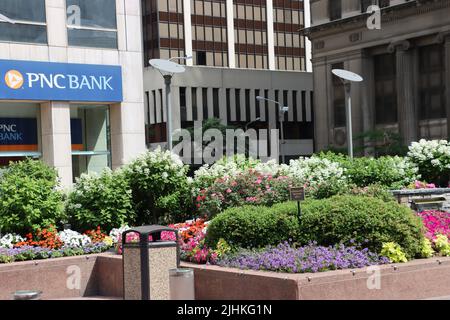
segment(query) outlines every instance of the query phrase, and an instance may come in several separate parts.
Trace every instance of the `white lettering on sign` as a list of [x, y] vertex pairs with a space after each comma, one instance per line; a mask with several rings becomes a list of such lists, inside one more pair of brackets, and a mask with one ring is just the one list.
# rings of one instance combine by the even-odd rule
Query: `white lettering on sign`
[[0, 131], [5, 132], [10, 132], [14, 133], [17, 132], [17, 125], [13, 124], [8, 124], [10, 125], [4, 124], [0, 124]]
[[68, 85], [68, 87], [73, 90], [99, 90], [108, 91], [106, 90], [115, 91], [111, 84], [113, 77], [99, 76], [99, 77], [83, 75], [81, 76], [73, 75], [55, 74], [31, 73], [27, 73], [28, 81], [28, 87], [31, 88], [38, 86], [43, 89], [48, 88], [66, 89]]

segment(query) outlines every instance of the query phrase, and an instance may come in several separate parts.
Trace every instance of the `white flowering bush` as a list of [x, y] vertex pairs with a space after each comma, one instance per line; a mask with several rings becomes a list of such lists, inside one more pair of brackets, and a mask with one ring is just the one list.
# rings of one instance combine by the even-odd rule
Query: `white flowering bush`
[[144, 224], [167, 223], [182, 221], [187, 217], [191, 216], [191, 207], [193, 204], [190, 184], [187, 178], [188, 166], [184, 165], [179, 157], [169, 151], [164, 151], [159, 148], [154, 151], [148, 151], [138, 157], [130, 163], [122, 168], [127, 181], [132, 191], [133, 207], [136, 213], [136, 225]]
[[291, 160], [289, 166], [283, 166], [282, 169], [288, 177], [292, 178], [297, 186], [305, 186], [308, 195], [314, 198], [326, 198], [339, 193], [348, 188], [348, 181], [345, 175], [345, 169], [337, 162], [336, 162], [314, 156], [310, 158], [304, 158], [302, 157], [297, 160]]
[[0, 238], [0, 248], [3, 248], [12, 249], [16, 243], [22, 242], [26, 241], [26, 239], [17, 234], [11, 233], [9, 234], [7, 234]]
[[58, 234], [58, 235], [60, 239], [64, 244], [65, 246], [72, 247], [82, 247], [92, 243], [91, 239], [89, 236], [81, 234], [75, 231], [68, 229], [61, 231]]
[[422, 179], [426, 180], [428, 182], [441, 182], [442, 179], [448, 178], [450, 171], [450, 143], [446, 140], [433, 140], [429, 141], [422, 139], [418, 142], [414, 142], [409, 146], [409, 150], [407, 157], [417, 166]]
[[114, 245], [118, 243], [121, 236], [123, 232], [124, 232], [131, 229], [130, 228], [128, 225], [126, 225], [119, 228], [115, 228], [110, 231], [109, 236], [112, 240]]
[[109, 169], [104, 169], [100, 174], [96, 173], [83, 174], [76, 181], [71, 192], [69, 193], [66, 208], [72, 225], [76, 226], [78, 230], [87, 230], [99, 226], [104, 230], [110, 230], [116, 226], [134, 222], [135, 218], [135, 214], [132, 205], [132, 192], [121, 170], [113, 171]]
[[212, 165], [207, 164], [198, 169], [194, 174], [194, 178], [193, 185], [195, 190], [194, 193], [197, 194], [199, 190], [205, 189], [209, 187], [214, 184], [217, 179], [226, 178], [234, 178], [251, 168], [255, 168], [257, 165], [261, 169], [266, 166], [259, 161], [251, 158], [247, 158], [243, 155], [238, 155], [231, 157], [224, 157]]

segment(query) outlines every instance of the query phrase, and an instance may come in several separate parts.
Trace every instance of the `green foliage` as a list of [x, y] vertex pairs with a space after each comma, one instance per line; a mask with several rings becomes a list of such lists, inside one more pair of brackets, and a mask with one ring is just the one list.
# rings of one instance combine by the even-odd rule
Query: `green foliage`
[[[380, 252], [383, 242], [395, 242], [401, 245], [407, 257], [413, 257], [419, 253], [423, 226], [420, 218], [415, 215], [410, 209], [393, 201], [385, 202], [377, 198], [361, 196], [344, 195], [321, 200], [306, 200], [302, 206], [302, 213], [300, 231], [300, 240], [304, 243], [316, 241], [321, 245], [333, 245], [337, 243], [348, 243], [352, 241], [361, 244], [375, 252]], [[297, 212], [294, 203], [291, 207], [291, 212]], [[277, 210], [276, 205], [273, 210]]]
[[59, 223], [64, 219], [63, 208], [62, 193], [57, 190], [59, 184], [57, 172], [55, 169], [49, 167], [40, 161], [28, 159], [23, 161], [11, 164], [3, 173], [0, 179], [0, 230], [4, 233], [15, 233], [24, 234], [49, 225]]
[[72, 190], [68, 196], [67, 209], [72, 225], [78, 229], [84, 231], [99, 226], [104, 230], [108, 231], [114, 228], [133, 223], [135, 219], [135, 214], [132, 207], [132, 197], [130, 189], [124, 175], [120, 170], [113, 172], [108, 169], [106, 169], [99, 174], [94, 173], [88, 174], [83, 174], [75, 183]]
[[330, 152], [324, 153], [323, 152], [319, 154], [319, 158], [324, 158], [339, 163], [345, 170], [345, 175], [348, 179], [350, 184], [354, 184], [359, 187], [365, 187], [374, 184], [378, 184], [391, 189], [399, 189], [408, 185], [418, 179], [418, 168], [410, 161], [406, 158], [395, 156], [384, 156], [377, 158], [367, 157], [363, 157], [351, 159], [344, 155]]
[[377, 198], [386, 202], [392, 201], [396, 201], [394, 197], [387, 187], [377, 184], [373, 184], [366, 187], [361, 187], [353, 186], [346, 191], [345, 194], [351, 195], [355, 195], [371, 197]]
[[182, 221], [191, 218], [190, 213], [192, 209], [193, 203], [191, 188], [186, 175], [188, 167], [183, 165], [179, 158], [167, 151], [158, 150], [152, 151], [148, 151], [127, 165], [122, 168], [126, 179], [132, 191], [133, 207], [136, 213], [136, 224], [164, 224]]
[[360, 140], [362, 147], [358, 147], [354, 148], [354, 153], [361, 153], [369, 151], [375, 157], [391, 155], [403, 156], [407, 154], [408, 149], [403, 143], [401, 137], [398, 133], [392, 131], [384, 130], [371, 130], [373, 131], [368, 131], [355, 135], [354, 141], [357, 146]]
[[212, 220], [208, 227], [206, 237], [207, 244], [211, 247], [216, 248], [220, 239], [225, 240], [231, 247], [254, 248], [263, 247], [267, 245], [276, 245], [286, 240], [292, 239], [296, 238], [296, 234], [298, 227], [298, 222], [296, 217], [290, 214], [286, 214], [273, 209], [261, 206], [243, 206], [245, 207], [231, 208], [226, 210]]
[[446, 256], [450, 256], [450, 244], [447, 237], [445, 235], [439, 234], [436, 238], [434, 242], [436, 248], [441, 255]]
[[219, 259], [223, 257], [228, 254], [232, 253], [234, 250], [222, 237], [218, 242], [214, 251], [214, 252], [217, 256], [218, 260]]
[[420, 257], [423, 258], [429, 258], [433, 257], [435, 252], [433, 250], [431, 241], [427, 238], [423, 237], [422, 241], [421, 242], [421, 246]]
[[404, 252], [403, 252], [401, 247], [397, 243], [391, 242], [386, 242], [388, 243], [383, 243], [381, 253], [381, 255], [386, 257], [393, 263], [400, 263], [407, 262], [408, 260]]

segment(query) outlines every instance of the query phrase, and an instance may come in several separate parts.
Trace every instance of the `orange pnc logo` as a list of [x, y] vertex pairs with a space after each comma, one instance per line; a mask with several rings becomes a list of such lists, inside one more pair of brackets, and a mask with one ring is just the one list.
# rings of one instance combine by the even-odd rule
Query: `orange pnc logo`
[[9, 70], [5, 75], [5, 82], [8, 87], [15, 90], [22, 88], [22, 87], [24, 83], [24, 78], [22, 74], [19, 71], [15, 70]]

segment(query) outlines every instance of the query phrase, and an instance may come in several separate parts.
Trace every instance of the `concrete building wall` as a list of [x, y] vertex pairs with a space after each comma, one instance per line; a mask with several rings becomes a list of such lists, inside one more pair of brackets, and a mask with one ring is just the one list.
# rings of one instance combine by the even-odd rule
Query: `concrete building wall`
[[[180, 87], [186, 88], [186, 99], [187, 121], [197, 120], [212, 118], [214, 114], [212, 99], [212, 92], [213, 88], [219, 89], [219, 112], [220, 118], [224, 124], [232, 122], [240, 122], [247, 123], [255, 120], [258, 112], [261, 123], [268, 123], [268, 129], [276, 129], [278, 121], [277, 114], [278, 107], [270, 102], [268, 106], [268, 115], [264, 103], [259, 103], [260, 112], [256, 111], [257, 104], [256, 99], [257, 94], [264, 96], [266, 91], [269, 99], [275, 99], [275, 91], [279, 92], [278, 101], [284, 104], [282, 92], [287, 91], [288, 99], [285, 104], [290, 107], [287, 117], [287, 122], [302, 124], [312, 124], [313, 118], [313, 107], [311, 98], [313, 89], [312, 74], [305, 72], [294, 72], [259, 70], [250, 70], [202, 67], [187, 67], [185, 73], [174, 75], [172, 82], [172, 129], [181, 128], [180, 109]], [[164, 114], [165, 110], [164, 99], [164, 86], [163, 79], [157, 70], [148, 67], [144, 73], [145, 90], [151, 98], [147, 101], [149, 113], [148, 118], [151, 124], [165, 122]], [[311, 137], [306, 139], [288, 140], [282, 151], [286, 156], [310, 155], [313, 151], [313, 141]], [[198, 119], [193, 114], [192, 99], [192, 88], [196, 88], [197, 101], [203, 101], [203, 89], [207, 89], [207, 102], [208, 112], [204, 114], [202, 106], [198, 106]], [[240, 91], [240, 110], [235, 109], [238, 104], [235, 100], [235, 91]], [[248, 89], [250, 91], [249, 106], [245, 100], [245, 93]], [[225, 94], [228, 89], [230, 99], [228, 109]], [[296, 102], [293, 101], [295, 91]], [[247, 116], [246, 110], [251, 110]], [[161, 97], [164, 102], [161, 106]], [[154, 94], [157, 98], [153, 99]]]
[[[448, 138], [447, 118], [420, 120], [418, 112], [419, 102], [419, 86], [422, 76], [419, 71], [420, 58], [419, 54], [422, 47], [437, 43], [445, 52], [443, 70], [446, 70], [445, 94], [449, 97], [450, 85], [448, 72], [449, 58], [448, 40], [450, 29], [450, 0], [434, 1], [390, 1], [390, 6], [382, 9], [381, 20], [381, 29], [369, 30], [366, 25], [368, 15], [354, 9], [350, 0], [343, 5], [342, 20], [330, 22], [328, 12], [328, 0], [311, 1], [312, 27], [307, 31], [313, 47], [313, 57], [316, 140], [316, 149], [322, 149], [330, 146], [345, 148], [346, 142], [338, 143], [339, 137], [345, 136], [345, 127], [334, 127], [332, 64], [340, 62], [344, 64], [344, 68], [362, 75], [365, 82], [352, 85], [353, 111], [352, 115], [354, 135], [376, 129], [386, 129], [396, 131], [401, 135], [403, 144], [407, 144], [422, 137], [427, 138]], [[375, 123], [375, 107], [374, 56], [387, 53], [395, 55], [396, 65], [396, 86], [398, 117], [397, 123], [379, 125]], [[449, 98], [445, 106], [449, 110]], [[344, 20], [351, 16], [352, 20]], [[360, 1], [354, 1], [355, 6]]]
[[[0, 42], [0, 59], [89, 64], [112, 65], [122, 65], [123, 87], [123, 103], [111, 106], [110, 115], [111, 119], [112, 167], [117, 168], [141, 152], [145, 151], [145, 125], [143, 121], [144, 115], [144, 100], [142, 76], [143, 71], [143, 54], [141, 34], [141, 0], [116, 0], [117, 16], [118, 50], [68, 46], [66, 18], [66, 0], [46, 0], [46, 6], [48, 45], [7, 42]], [[70, 110], [71, 104], [67, 102], [43, 102], [40, 106], [40, 112], [42, 131], [43, 160], [57, 168], [62, 178], [63, 185], [67, 186], [72, 183], [72, 162], [70, 142]]]

